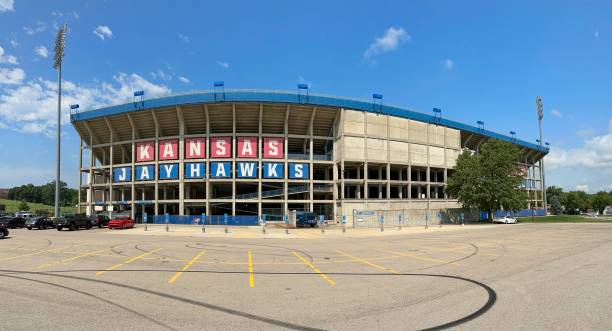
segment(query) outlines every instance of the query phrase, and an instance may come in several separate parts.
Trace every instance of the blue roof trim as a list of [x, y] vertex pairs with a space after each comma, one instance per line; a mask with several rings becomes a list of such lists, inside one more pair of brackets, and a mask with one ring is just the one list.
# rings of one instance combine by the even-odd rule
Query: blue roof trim
[[292, 92], [264, 91], [257, 90], [241, 91], [226, 90], [222, 93], [211, 91], [199, 92], [163, 97], [154, 99], [144, 100], [144, 105], [139, 101], [137, 106], [133, 102], [98, 109], [71, 114], [71, 122], [77, 122], [107, 116], [184, 104], [220, 103], [225, 102], [256, 102], [302, 104], [337, 107], [395, 116], [444, 126], [509, 142], [547, 154], [550, 150], [543, 146], [487, 130], [444, 118], [435, 118], [434, 116], [393, 106], [375, 104], [371, 102], [338, 97], [310, 94], [307, 98]]

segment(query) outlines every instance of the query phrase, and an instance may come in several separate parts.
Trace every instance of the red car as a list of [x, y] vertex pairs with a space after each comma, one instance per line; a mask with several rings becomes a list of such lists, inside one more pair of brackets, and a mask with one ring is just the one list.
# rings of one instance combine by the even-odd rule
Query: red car
[[134, 220], [127, 216], [120, 216], [111, 220], [108, 224], [108, 228], [111, 229], [115, 228], [116, 229], [122, 229], [133, 228], [135, 223]]

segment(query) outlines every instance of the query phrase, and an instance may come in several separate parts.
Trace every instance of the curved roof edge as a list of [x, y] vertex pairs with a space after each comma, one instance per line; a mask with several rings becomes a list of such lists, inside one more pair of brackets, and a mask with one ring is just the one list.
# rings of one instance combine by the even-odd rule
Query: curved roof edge
[[250, 90], [226, 90], [224, 91], [205, 91], [179, 94], [144, 100], [144, 107], [139, 101], [137, 106], [133, 102], [86, 111], [71, 114], [71, 121], [75, 122], [88, 120], [100, 117], [115, 115], [142, 110], [166, 107], [184, 104], [196, 104], [230, 102], [253, 102], [282, 103], [326, 106], [358, 110], [395, 116], [448, 127], [509, 142], [547, 154], [550, 149], [539, 145], [498, 133], [444, 118], [435, 118], [434, 116], [399, 107], [375, 103], [368, 101], [316, 94], [305, 95], [286, 91]]

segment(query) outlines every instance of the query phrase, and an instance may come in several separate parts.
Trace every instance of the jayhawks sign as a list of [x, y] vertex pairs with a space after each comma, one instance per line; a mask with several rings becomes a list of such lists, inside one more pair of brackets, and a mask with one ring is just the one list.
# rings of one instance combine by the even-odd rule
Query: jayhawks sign
[[[308, 180], [310, 177], [310, 168], [308, 163], [295, 163], [291, 162], [287, 164], [287, 169], [285, 169], [285, 163], [279, 162], [261, 162], [261, 172], [260, 173], [259, 162], [251, 161], [217, 161], [215, 162], [186, 162], [183, 166], [183, 173], [182, 178], [187, 179], [203, 179], [207, 178], [218, 179], [236, 178], [241, 179], [261, 177], [265, 179], [280, 179], [287, 178], [297, 180]], [[180, 178], [179, 171], [180, 163], [162, 163], [156, 168], [153, 164], [135, 166], [134, 176], [136, 181], [165, 180], [176, 180]], [[113, 183], [129, 182], [132, 180], [132, 166], [122, 166], [113, 168]]]

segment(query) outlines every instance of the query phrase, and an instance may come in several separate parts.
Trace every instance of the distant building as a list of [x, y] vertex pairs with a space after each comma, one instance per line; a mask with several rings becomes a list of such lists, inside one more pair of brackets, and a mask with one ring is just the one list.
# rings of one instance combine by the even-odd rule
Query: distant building
[[0, 199], [8, 199], [9, 189], [0, 189]]

